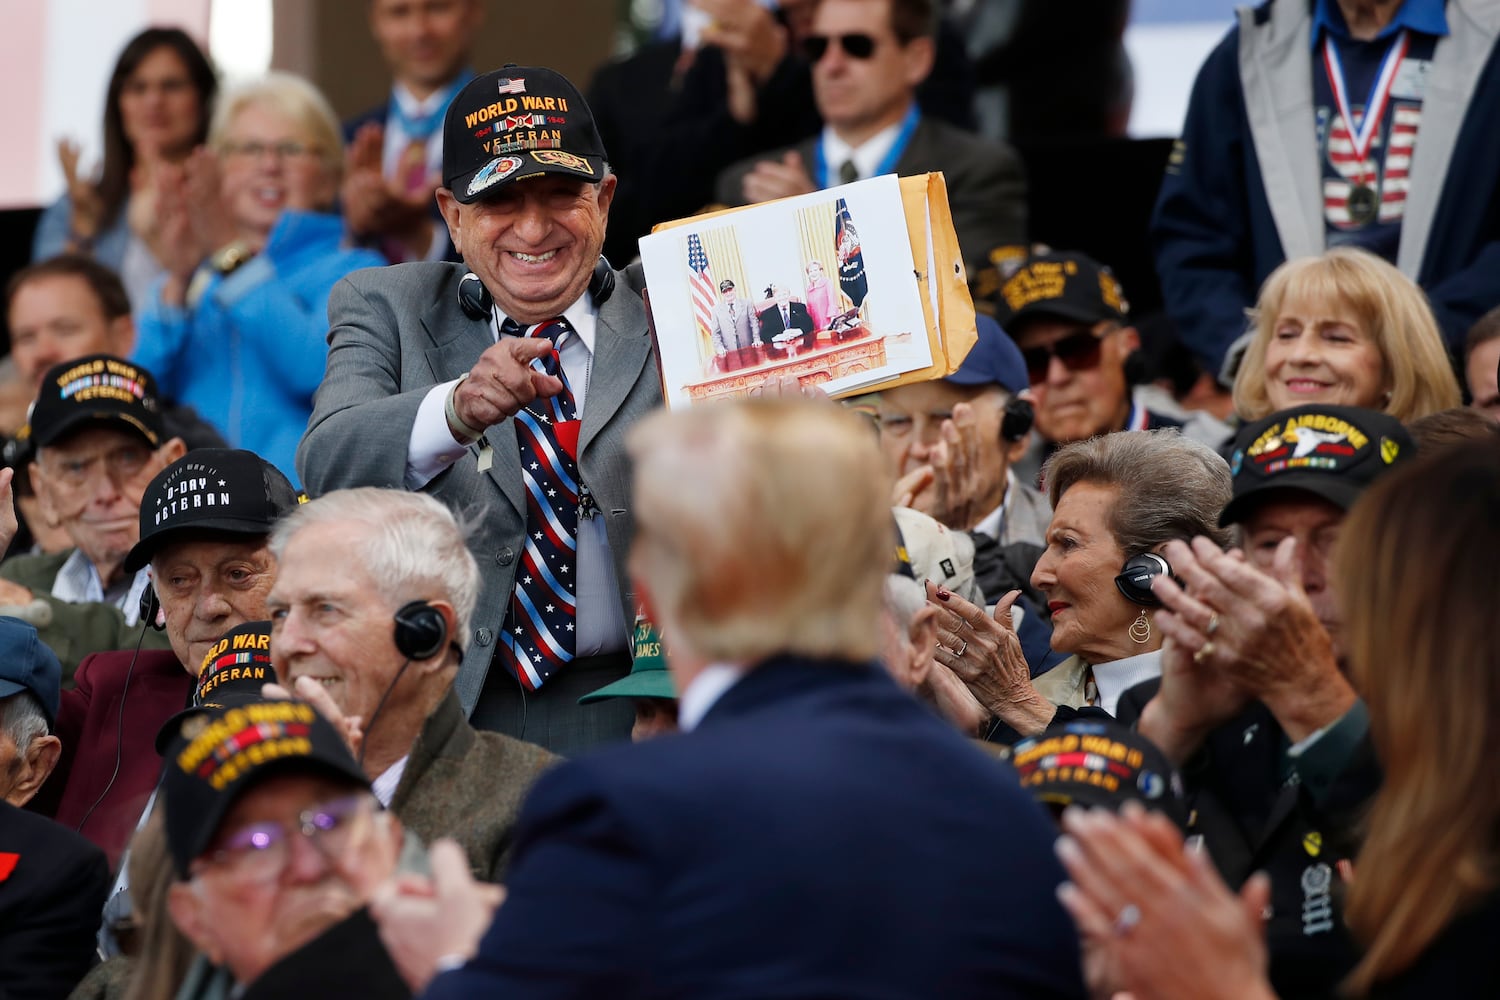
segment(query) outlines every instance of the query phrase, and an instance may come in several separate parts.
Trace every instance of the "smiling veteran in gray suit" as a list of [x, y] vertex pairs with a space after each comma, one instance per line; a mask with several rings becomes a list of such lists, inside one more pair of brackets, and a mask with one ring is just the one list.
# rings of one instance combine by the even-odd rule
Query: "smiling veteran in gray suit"
[[504, 731], [563, 753], [628, 735], [633, 720], [627, 706], [577, 706], [578, 697], [629, 672], [628, 627], [635, 613], [624, 562], [633, 528], [623, 436], [630, 423], [662, 402], [641, 298], [599, 255], [615, 187], [592, 116], [577, 89], [551, 69], [511, 66], [475, 79], [454, 99], [445, 118], [444, 185], [436, 194], [451, 235], [467, 265], [418, 262], [353, 274], [330, 297], [329, 366], [297, 457], [299, 475], [313, 494], [360, 484], [425, 490], [475, 521], [469, 546], [486, 572], [455, 691], [476, 727]]

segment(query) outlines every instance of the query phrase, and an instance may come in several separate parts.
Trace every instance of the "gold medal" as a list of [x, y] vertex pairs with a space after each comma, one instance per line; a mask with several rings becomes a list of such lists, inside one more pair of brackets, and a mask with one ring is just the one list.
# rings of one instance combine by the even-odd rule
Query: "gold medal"
[[1347, 199], [1347, 209], [1351, 222], [1357, 225], [1364, 225], [1376, 220], [1380, 202], [1379, 196], [1373, 187], [1363, 183], [1351, 185]]

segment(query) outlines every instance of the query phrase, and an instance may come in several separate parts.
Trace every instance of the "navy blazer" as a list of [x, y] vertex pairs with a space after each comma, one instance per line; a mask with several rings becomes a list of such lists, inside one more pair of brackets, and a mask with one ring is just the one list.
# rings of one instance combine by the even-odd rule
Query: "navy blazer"
[[895, 685], [877, 665], [780, 658], [764, 662], [726, 692], [695, 730], [580, 757], [542, 776], [522, 810], [505, 901], [471, 962], [432, 980], [427, 996], [437, 998], [729, 998], [1044, 998], [1084, 996], [1075, 930], [1053, 895], [1064, 874], [1051, 853], [1055, 830], [1045, 812], [1022, 791], [1009, 767], [984, 755]]
[[[377, 124], [384, 127], [389, 116], [389, 99], [344, 121], [341, 126], [346, 146], [352, 142], [359, 129], [368, 124]], [[460, 256], [452, 243], [451, 238], [435, 198], [429, 208], [429, 214], [436, 225], [436, 237], [444, 242], [445, 246], [441, 259], [452, 261], [460, 261]], [[362, 244], [379, 250], [378, 241], [368, 241]]]

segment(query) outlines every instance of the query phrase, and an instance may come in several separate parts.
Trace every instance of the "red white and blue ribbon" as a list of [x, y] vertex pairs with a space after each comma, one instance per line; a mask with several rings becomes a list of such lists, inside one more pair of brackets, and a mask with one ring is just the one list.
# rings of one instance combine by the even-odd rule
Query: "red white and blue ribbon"
[[1365, 163], [1370, 148], [1384, 116], [1392, 85], [1409, 46], [1408, 32], [1403, 29], [1387, 52], [1364, 108], [1363, 115], [1357, 127], [1349, 102], [1346, 83], [1334, 42], [1330, 36], [1325, 35], [1323, 49], [1325, 68], [1337, 110], [1346, 124], [1356, 162]]

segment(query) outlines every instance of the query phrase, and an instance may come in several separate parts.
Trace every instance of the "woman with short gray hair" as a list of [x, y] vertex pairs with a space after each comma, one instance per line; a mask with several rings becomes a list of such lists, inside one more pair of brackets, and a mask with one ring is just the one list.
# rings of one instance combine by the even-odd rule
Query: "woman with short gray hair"
[[1033, 680], [1010, 621], [1009, 610], [1019, 591], [1004, 596], [992, 615], [942, 588], [931, 591], [940, 609], [937, 662], [963, 679], [989, 717], [979, 734], [1001, 742], [1041, 732], [1059, 715], [1070, 716], [1089, 706], [1113, 715], [1120, 694], [1129, 687], [1159, 675], [1160, 632], [1151, 626], [1156, 601], [1149, 588], [1152, 577], [1171, 571], [1159, 553], [1168, 541], [1203, 535], [1225, 547], [1230, 535], [1217, 521], [1232, 492], [1229, 466], [1216, 452], [1171, 430], [1113, 433], [1068, 445], [1054, 454], [1043, 471], [1054, 513], [1046, 534], [1047, 546], [1030, 579], [1046, 595], [1053, 628], [1051, 648], [1070, 657]]

